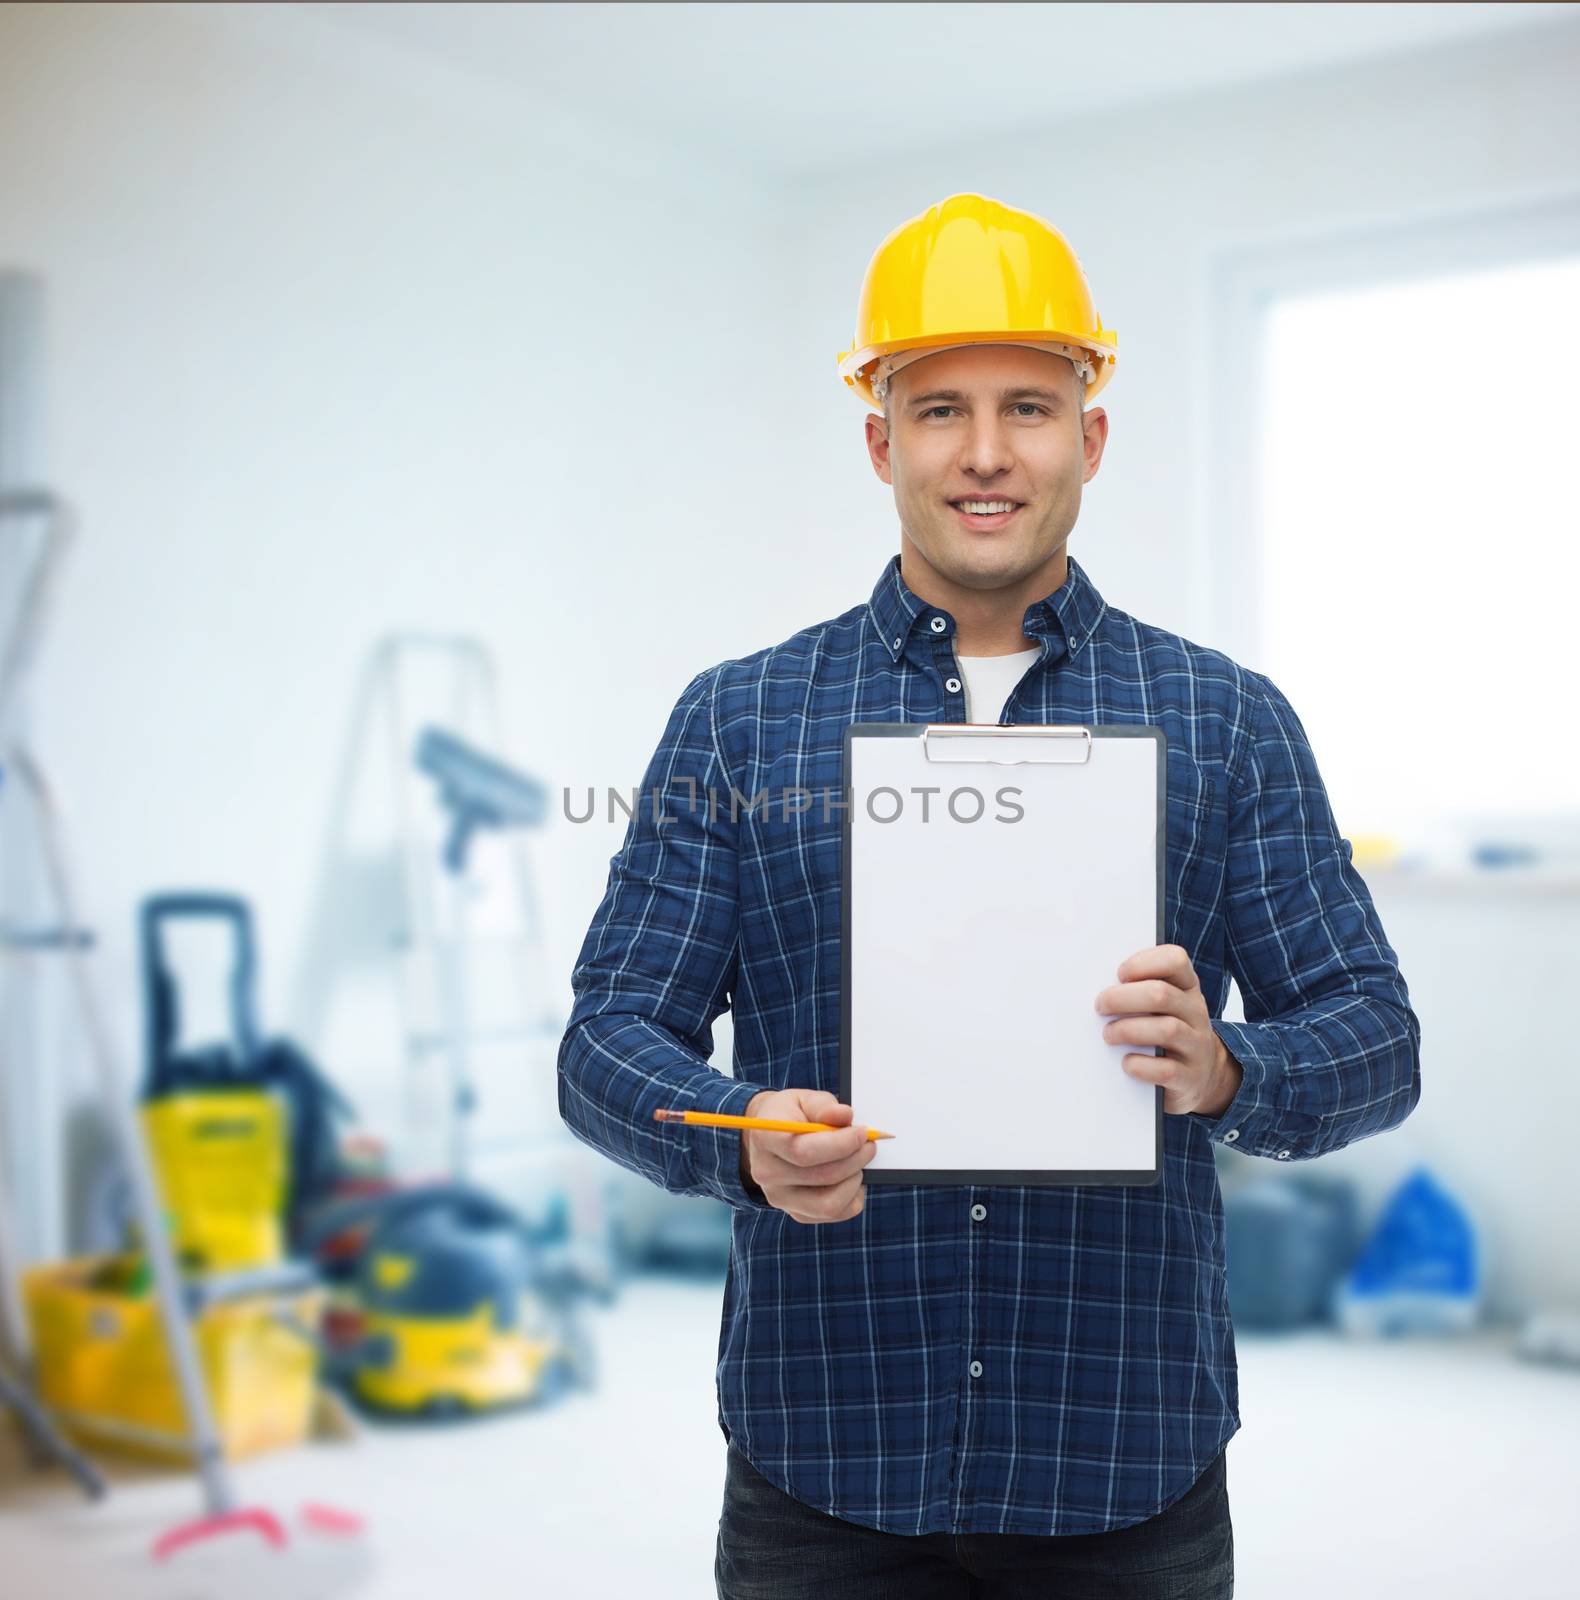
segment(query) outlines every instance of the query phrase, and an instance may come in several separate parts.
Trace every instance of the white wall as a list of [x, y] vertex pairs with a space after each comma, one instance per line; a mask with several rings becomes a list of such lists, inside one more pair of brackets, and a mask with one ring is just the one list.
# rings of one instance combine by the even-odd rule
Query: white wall
[[[136, 1054], [132, 913], [149, 889], [216, 885], [251, 895], [262, 927], [265, 1019], [290, 1028], [295, 972], [356, 674], [375, 635], [399, 625], [475, 631], [498, 652], [513, 756], [552, 783], [637, 784], [672, 701], [696, 670], [845, 603], [808, 564], [761, 593], [762, 552], [784, 547], [788, 524], [764, 480], [782, 458], [758, 394], [756, 371], [778, 368], [791, 273], [771, 198], [668, 156], [659, 137], [643, 150], [612, 149], [594, 124], [567, 126], [315, 29], [293, 6], [230, 18], [226, 6], [0, 8], [0, 263], [41, 273], [48, 287], [48, 474], [83, 520], [35, 685], [39, 744], [70, 814], [82, 883], [129, 1051]], [[622, 829], [561, 826], [538, 858], [550, 920], [550, 964], [568, 1006], [570, 968]]]
[[[797, 447], [818, 469], [807, 478], [801, 515], [807, 536], [839, 548], [867, 542], [892, 513], [834, 393], [833, 351], [848, 346], [857, 288], [869, 255], [890, 228], [951, 192], [973, 189], [1044, 215], [1067, 234], [1083, 262], [1105, 325], [1119, 329], [1120, 364], [1102, 398], [1112, 426], [1102, 470], [1088, 487], [1070, 547], [1113, 605], [1262, 667], [1242, 651], [1235, 616], [1238, 573], [1215, 526], [1215, 430], [1210, 313], [1218, 272], [1240, 252], [1279, 242], [1575, 195], [1580, 128], [1580, 29], [1564, 25], [1527, 40], [1501, 40], [1282, 83], [1132, 108], [863, 168], [802, 189], [802, 349], [793, 351], [786, 412], [805, 419]], [[1554, 1300], [1580, 1306], [1580, 1258], [1572, 1248], [1580, 1212], [1569, 1178], [1580, 1087], [1553, 1029], [1553, 1005], [1580, 953], [1580, 900], [1479, 888], [1467, 892], [1379, 890], [1375, 898], [1423, 1024], [1423, 1100], [1403, 1128], [1330, 1157], [1319, 1170], [1353, 1176], [1372, 1210], [1413, 1160], [1426, 1160], [1466, 1199], [1486, 1229], [1493, 1305], [1508, 1315]], [[1224, 1171], [1264, 1174], [1270, 1165], [1238, 1157]], [[1342, 527], [1333, 529], [1332, 559], [1352, 559]]]
[[[678, 690], [699, 667], [773, 641], [862, 597], [897, 540], [891, 500], [861, 448], [862, 406], [835, 376], [867, 257], [890, 227], [955, 189], [977, 189], [1045, 214], [1069, 233], [1121, 342], [1108, 455], [1071, 545], [1115, 605], [1213, 645], [1211, 596], [1235, 577], [1214, 564], [1208, 314], [1216, 258], [1238, 244], [1550, 195], [1569, 187], [1580, 119], [1580, 33], [1570, 28], [1295, 82], [1113, 112], [786, 188], [751, 185], [667, 152], [661, 131], [640, 151], [409, 61], [312, 26], [293, 8], [228, 16], [224, 8], [28, 7], [0, 10], [0, 262], [42, 271], [50, 286], [50, 476], [85, 518], [37, 687], [42, 744], [72, 813], [84, 881], [123, 1021], [135, 1016], [129, 938], [133, 905], [151, 887], [213, 883], [252, 894], [263, 925], [267, 1017], [292, 1025], [293, 983], [354, 676], [373, 635], [404, 623], [481, 632], [499, 652], [515, 757], [556, 784], [633, 784]], [[1497, 1241], [1500, 1304], [1580, 1291], [1556, 1214], [1574, 1095], [1536, 984], [1540, 940], [1566, 939], [1575, 924], [1509, 913], [1507, 987], [1468, 981], [1478, 908], [1459, 901], [1423, 917], [1378, 898], [1425, 1026], [1426, 1095], [1407, 1129], [1334, 1159], [1376, 1194], [1412, 1151], [1435, 1159], [1478, 1205]], [[539, 853], [555, 972], [566, 979], [620, 829], [561, 826]], [[1502, 1050], [1495, 1079], [1481, 1058], [1489, 1031]]]

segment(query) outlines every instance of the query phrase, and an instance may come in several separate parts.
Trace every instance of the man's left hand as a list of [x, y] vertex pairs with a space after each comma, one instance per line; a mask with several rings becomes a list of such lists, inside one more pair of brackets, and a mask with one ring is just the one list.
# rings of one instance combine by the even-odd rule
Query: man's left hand
[[1102, 1028], [1105, 1042], [1161, 1047], [1164, 1055], [1125, 1054], [1122, 1068], [1133, 1077], [1164, 1087], [1164, 1112], [1179, 1115], [1193, 1112], [1214, 1117], [1221, 1116], [1237, 1094], [1243, 1073], [1212, 1027], [1206, 1003], [1189, 954], [1179, 945], [1152, 946], [1127, 958], [1116, 971], [1121, 983], [1099, 992], [1094, 1006], [1098, 1013], [1114, 1018]]

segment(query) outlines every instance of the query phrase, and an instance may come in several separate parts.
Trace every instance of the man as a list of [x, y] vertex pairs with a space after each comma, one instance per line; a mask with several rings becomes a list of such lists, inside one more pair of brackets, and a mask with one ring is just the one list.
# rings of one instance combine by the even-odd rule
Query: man
[[[867, 600], [768, 649], [700, 671], [681, 694], [642, 786], [654, 803], [634, 816], [572, 977], [576, 1000], [559, 1055], [560, 1112], [578, 1136], [673, 1192], [715, 1195], [735, 1210], [718, 1361], [719, 1420], [728, 1446], [715, 1575], [723, 1600], [833, 1592], [868, 1597], [1228, 1596], [1234, 1583], [1224, 1448], [1241, 1424], [1213, 1143], [1281, 1161], [1310, 1158], [1399, 1124], [1419, 1099], [1419, 1024], [1368, 893], [1338, 832], [1303, 725], [1269, 678], [1110, 606], [1065, 546], [1108, 436], [1105, 412], [1085, 404], [1111, 375], [1115, 354], [1070, 247], [1044, 220], [975, 195], [956, 195], [895, 230], [871, 260], [844, 377], [872, 406], [865, 437], [875, 472], [894, 489], [901, 541]], [[1167, 737], [1167, 943], [1114, 955], [1114, 982], [1092, 998], [1106, 1039], [1135, 1046], [1122, 1070], [1164, 1089], [1165, 1158], [1154, 1187], [864, 1186], [875, 1145], [839, 1098], [841, 733], [849, 722], [965, 722], [1161, 724]], [[786, 1133], [656, 1123], [654, 1109], [688, 1108], [831, 1124], [832, 1132]], [[709, 1067], [714, 1018], [734, 1011], [734, 1079]], [[895, 921], [951, 914], [921, 883]], [[1220, 1019], [1232, 974], [1248, 1021]]]

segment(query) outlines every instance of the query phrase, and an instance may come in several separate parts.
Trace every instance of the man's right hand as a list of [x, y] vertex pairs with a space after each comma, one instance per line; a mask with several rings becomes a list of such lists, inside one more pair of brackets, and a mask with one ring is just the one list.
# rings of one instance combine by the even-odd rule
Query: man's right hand
[[743, 1179], [756, 1183], [771, 1206], [786, 1211], [795, 1221], [811, 1224], [849, 1220], [860, 1214], [864, 1205], [863, 1170], [876, 1153], [876, 1142], [868, 1140], [866, 1126], [853, 1124], [853, 1108], [826, 1091], [791, 1089], [759, 1092], [746, 1106], [745, 1115], [780, 1120], [823, 1122], [834, 1125], [831, 1132], [793, 1133], [756, 1129], [741, 1129], [740, 1167]]

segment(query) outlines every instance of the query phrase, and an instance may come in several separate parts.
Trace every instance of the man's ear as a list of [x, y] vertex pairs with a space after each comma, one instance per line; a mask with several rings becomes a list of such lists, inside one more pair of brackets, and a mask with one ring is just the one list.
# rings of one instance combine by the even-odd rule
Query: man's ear
[[1108, 433], [1108, 420], [1105, 409], [1093, 406], [1082, 414], [1083, 448], [1085, 463], [1082, 480], [1083, 484], [1089, 482], [1097, 473], [1105, 447]]
[[869, 412], [865, 420], [865, 436], [870, 458], [880, 480], [886, 484], [892, 484], [892, 474], [889, 459], [890, 447], [887, 424], [880, 414]]

